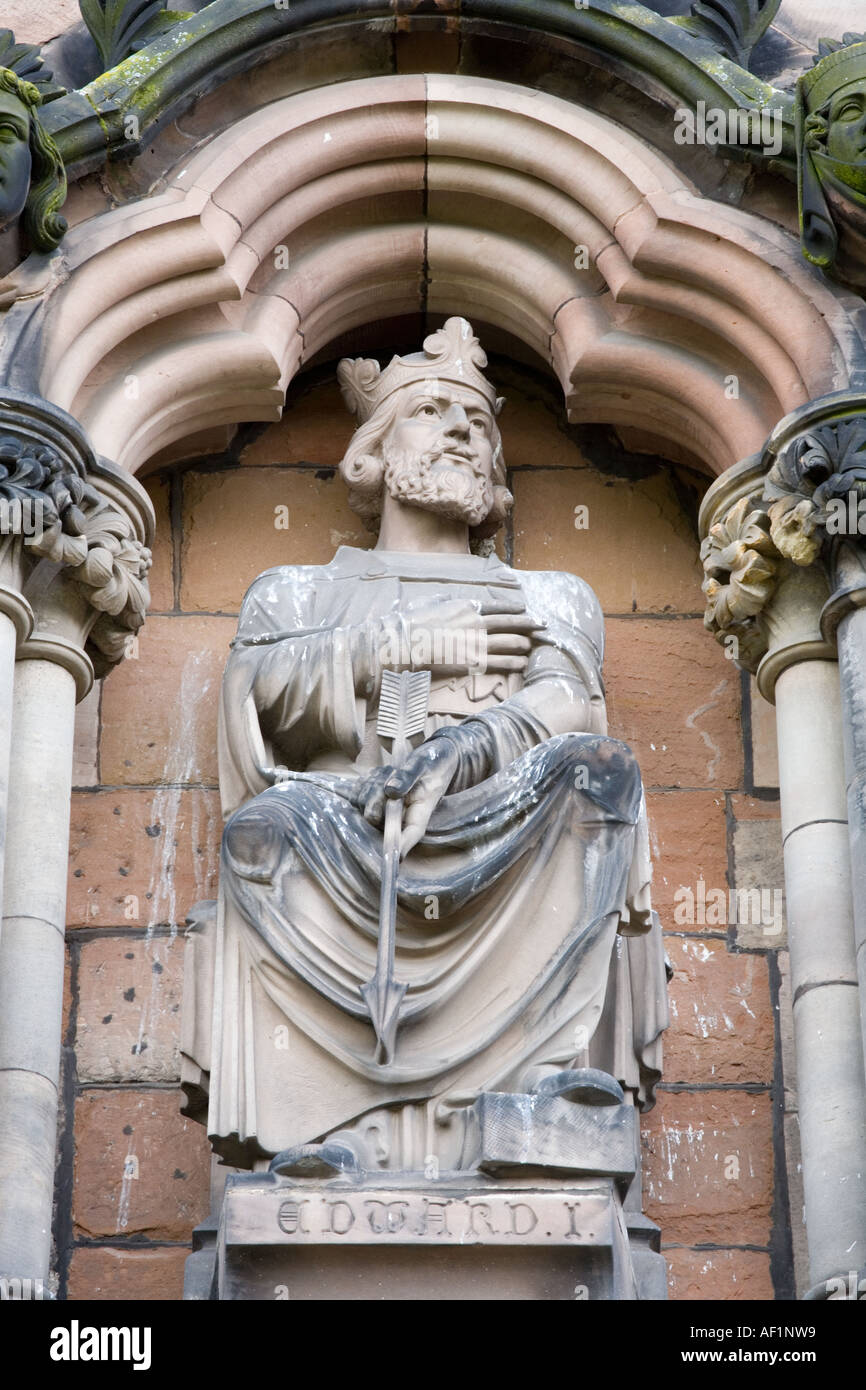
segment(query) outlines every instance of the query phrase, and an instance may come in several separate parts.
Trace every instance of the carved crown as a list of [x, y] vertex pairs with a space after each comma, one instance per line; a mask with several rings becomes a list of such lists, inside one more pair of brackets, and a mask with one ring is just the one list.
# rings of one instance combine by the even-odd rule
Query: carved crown
[[429, 335], [424, 341], [422, 351], [402, 357], [395, 356], [384, 370], [375, 359], [343, 359], [338, 365], [338, 378], [346, 406], [361, 424], [365, 423], [385, 400], [398, 390], [424, 379], [437, 380], [473, 389], [482, 395], [494, 413], [498, 413], [501, 402], [482, 371], [487, 365], [487, 357], [467, 320], [461, 317], [450, 317], [441, 329]]
[[822, 44], [822, 55], [817, 58], [813, 67], [800, 77], [799, 86], [808, 112], [817, 112], [832, 98], [836, 91], [854, 81], [866, 79], [866, 42], [863, 35], [846, 34], [843, 46], [829, 50]]

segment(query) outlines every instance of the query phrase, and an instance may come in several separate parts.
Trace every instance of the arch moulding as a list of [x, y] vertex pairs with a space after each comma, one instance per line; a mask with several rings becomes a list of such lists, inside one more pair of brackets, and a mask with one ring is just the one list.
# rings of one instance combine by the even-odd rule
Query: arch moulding
[[414, 313], [462, 313], [516, 337], [556, 372], [572, 422], [615, 423], [639, 428], [700, 459], [712, 475], [758, 450], [781, 417], [819, 395], [865, 384], [863, 306], [802, 262], [795, 238], [775, 225], [699, 195], [669, 163], [615, 122], [552, 96], [488, 79], [456, 76], [389, 76], [352, 81], [279, 99], [242, 119], [165, 176], [164, 191], [82, 222], [70, 232], [53, 264], [50, 289], [28, 295], [25, 263], [20, 297], [7, 313], [6, 364], [10, 384], [37, 392], [80, 419], [97, 450], [133, 473], [165, 446], [217, 423], [278, 419], [293, 374], [343, 333], [373, 321]]
[[[556, 374], [571, 422], [627, 427], [719, 478], [711, 503], [748, 480], [734, 506], [749, 503], [760, 451], [791, 431], [779, 421], [830, 395], [823, 443], [828, 467], [859, 458], [845, 412], [859, 419], [866, 392], [866, 307], [801, 259], [799, 238], [774, 223], [702, 196], [669, 161], [612, 119], [534, 89], [469, 75], [366, 77], [279, 97], [213, 134], [171, 168], [157, 167], [155, 191], [78, 223], [53, 256], [32, 256], [3, 283], [0, 410], [30, 466], [31, 413], [49, 402], [86, 460], [107, 459], [87, 516], [69, 499], [48, 553], [0, 592], [0, 663], [0, 767], [11, 766], [7, 787], [0, 776], [0, 869], [9, 864], [2, 984], [6, 1052], [0, 1051], [0, 1170], [10, 1194], [0, 1232], [0, 1274], [47, 1274], [59, 1071], [68, 828], [76, 689], [73, 658], [86, 670], [97, 582], [103, 612], [129, 621], [107, 626], [114, 661], [145, 614], [150, 512], [136, 473], [165, 448], [220, 424], [278, 420], [293, 376], [357, 330], [414, 316], [466, 315], [485, 337], [522, 347]], [[771, 542], [749, 513], [718, 554], [711, 587], [739, 632], [756, 616], [754, 575], [779, 588], [767, 621], [778, 704], [786, 843], [789, 916], [805, 1192], [813, 1281], [835, 1277], [866, 1243], [861, 1184], [866, 1137], [860, 997], [866, 1000], [866, 892], [851, 894], [845, 780], [851, 783], [852, 844], [866, 840], [860, 772], [866, 761], [861, 691], [853, 679], [841, 698], [834, 648], [819, 626], [829, 581], [816, 568], [805, 599], [794, 563], [760, 568]], [[791, 547], [802, 542], [793, 523], [812, 514], [786, 473], [788, 493], [776, 534]], [[866, 669], [866, 629], [845, 619], [838, 640], [849, 671]], [[821, 923], [821, 957], [843, 962], [822, 996], [813, 977], [815, 923]], [[866, 578], [855, 574], [843, 597], [866, 614]], [[28, 649], [20, 645], [10, 612], [34, 624]], [[843, 768], [843, 715], [854, 759]], [[3, 837], [7, 798], [15, 813]], [[800, 877], [800, 862], [824, 866]], [[84, 479], [69, 483], [82, 501]]]

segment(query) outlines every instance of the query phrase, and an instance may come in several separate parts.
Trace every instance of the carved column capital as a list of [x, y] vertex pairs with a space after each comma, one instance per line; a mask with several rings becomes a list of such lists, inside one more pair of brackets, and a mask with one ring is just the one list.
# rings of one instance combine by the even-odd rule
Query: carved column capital
[[778, 554], [771, 538], [769, 518], [761, 500], [762, 476], [759, 456], [753, 456], [722, 475], [706, 494], [700, 516], [702, 539], [701, 554], [705, 575], [702, 587], [706, 598], [705, 624], [739, 664], [754, 672], [767, 650], [767, 637], [762, 615], [776, 587], [778, 579]]
[[74, 523], [75, 496], [82, 493], [92, 453], [79, 424], [69, 415], [37, 397], [4, 388], [0, 394], [0, 610], [13, 620], [20, 640], [26, 639], [33, 627], [33, 614], [21, 591], [31, 564], [25, 544], [25, 537], [45, 525], [69, 526]]
[[806, 560], [806, 551], [801, 547], [797, 563], [780, 547], [774, 532], [778, 532], [778, 517], [766, 495], [765, 459], [758, 454], [725, 473], [708, 491], [701, 510], [703, 588], [707, 601], [704, 622], [724, 646], [728, 655], [740, 666], [755, 674], [762, 696], [773, 702], [777, 677], [789, 666], [804, 660], [833, 658], [836, 652], [820, 631], [820, 616], [829, 591], [822, 568]]
[[798, 660], [835, 658], [835, 630], [845, 613], [866, 603], [866, 396], [856, 392], [842, 392], [823, 397], [782, 419], [762, 452], [729, 471], [710, 488], [701, 510], [702, 558], [705, 567], [706, 625], [729, 649], [737, 663], [756, 673], [761, 693], [771, 700], [779, 673]]
[[129, 639], [142, 625], [149, 598], [147, 579], [154, 522], [150, 500], [134, 477], [94, 454], [81, 425], [70, 415], [40, 398], [8, 390], [0, 392], [0, 608], [15, 622], [19, 638], [18, 659], [41, 658], [55, 661], [74, 673], [79, 698], [126, 653]]

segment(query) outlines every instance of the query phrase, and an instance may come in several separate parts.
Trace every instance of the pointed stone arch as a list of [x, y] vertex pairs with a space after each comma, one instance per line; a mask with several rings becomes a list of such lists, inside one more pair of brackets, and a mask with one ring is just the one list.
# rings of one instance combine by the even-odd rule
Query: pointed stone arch
[[216, 423], [277, 419], [293, 374], [341, 335], [366, 323], [413, 313], [464, 313], [518, 338], [557, 373], [571, 421], [631, 425], [699, 457], [713, 475], [760, 448], [778, 419], [813, 397], [863, 382], [865, 358], [861, 305], [801, 262], [796, 239], [771, 223], [699, 196], [666, 160], [611, 120], [547, 94], [479, 77], [399, 75], [346, 82], [273, 101], [205, 144], [183, 166], [167, 173], [165, 191], [81, 223], [66, 238], [61, 280], [36, 308], [24, 297], [9, 312], [8, 355], [19, 362], [14, 383], [37, 391], [81, 419], [97, 450], [134, 472], [161, 448]]

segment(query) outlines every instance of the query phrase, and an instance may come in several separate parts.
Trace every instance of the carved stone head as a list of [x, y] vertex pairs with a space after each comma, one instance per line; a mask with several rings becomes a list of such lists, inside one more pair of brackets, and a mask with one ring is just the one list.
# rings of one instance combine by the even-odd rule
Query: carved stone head
[[841, 45], [822, 40], [821, 56], [813, 68], [801, 77], [798, 84], [798, 151], [801, 231], [804, 254], [811, 262], [826, 267], [834, 263], [838, 247], [838, 235], [830, 205], [835, 199], [866, 210], [866, 43], [860, 35], [847, 34]]
[[34, 250], [46, 252], [56, 248], [68, 225], [59, 212], [66, 195], [66, 179], [62, 161], [54, 143], [39, 122], [36, 112], [42, 101], [42, 95], [35, 85], [22, 79], [10, 69], [0, 67], [0, 228], [15, 221], [23, 213], [24, 232]]
[[374, 359], [343, 359], [337, 373], [346, 405], [360, 422], [340, 467], [348, 486], [350, 504], [373, 530], [378, 529], [385, 489], [398, 501], [465, 522], [475, 542], [492, 536], [501, 525], [513, 500], [507, 489], [497, 415], [503, 403], [482, 372], [488, 361], [467, 320], [455, 317], [425, 339], [422, 352], [394, 358], [384, 371]]
[[828, 125], [826, 140], [826, 154], [837, 164], [846, 168], [859, 192], [866, 191], [866, 61], [861, 77], [847, 84], [835, 92], [827, 108], [826, 118]]

